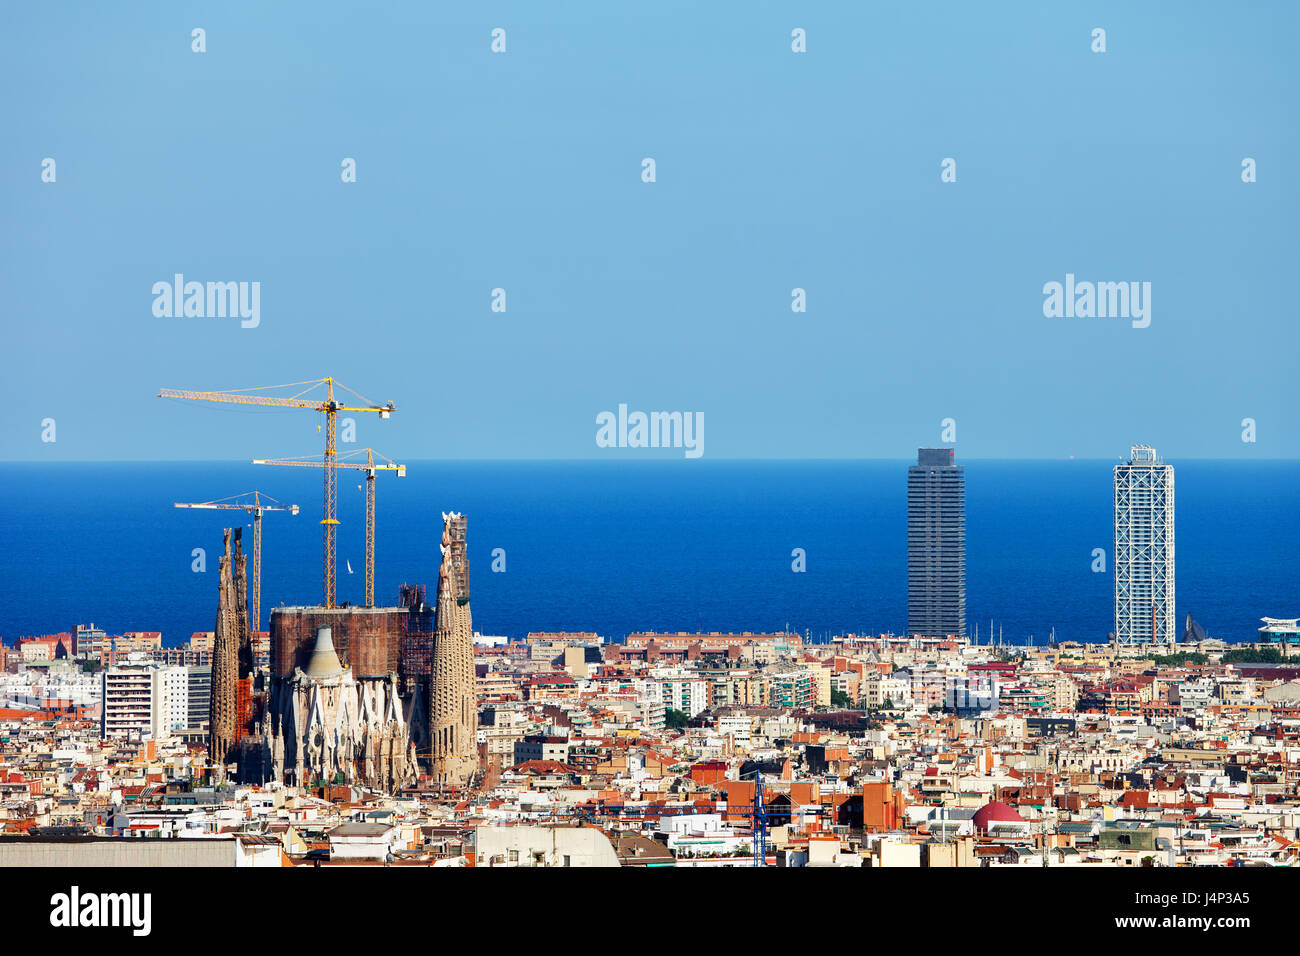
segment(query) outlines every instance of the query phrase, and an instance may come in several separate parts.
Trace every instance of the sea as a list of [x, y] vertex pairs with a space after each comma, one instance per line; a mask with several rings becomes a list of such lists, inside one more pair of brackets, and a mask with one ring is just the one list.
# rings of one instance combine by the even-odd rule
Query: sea
[[[618, 460], [603, 461], [410, 461], [406, 477], [381, 472], [377, 480], [376, 604], [395, 604], [402, 583], [436, 585], [443, 511], [467, 514], [473, 624], [480, 633], [520, 638], [532, 631], [593, 631], [612, 641], [638, 631], [796, 631], [817, 642], [842, 634], [906, 633], [906, 461]], [[263, 517], [263, 629], [272, 607], [321, 602], [321, 473], [317, 469], [260, 467], [235, 462], [0, 464], [0, 637], [7, 641], [93, 623], [111, 633], [160, 630], [167, 646], [214, 627], [223, 527], [245, 526], [245, 549], [251, 551], [251, 517], [242, 512], [175, 509], [173, 502], [204, 502], [256, 489], [302, 510]], [[1105, 640], [1113, 627], [1113, 461], [966, 460], [967, 619], [970, 635], [1015, 644]], [[1213, 638], [1253, 640], [1260, 618], [1300, 616], [1300, 461], [1176, 461], [1176, 598], [1179, 634], [1189, 613]], [[364, 491], [360, 472], [339, 475], [338, 601], [364, 601]]]

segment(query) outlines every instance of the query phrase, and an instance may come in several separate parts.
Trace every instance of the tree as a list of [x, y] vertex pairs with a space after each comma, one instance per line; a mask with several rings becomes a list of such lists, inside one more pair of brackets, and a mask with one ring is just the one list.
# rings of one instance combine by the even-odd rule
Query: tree
[[689, 717], [685, 712], [671, 708], [665, 708], [665, 724], [668, 729], [679, 730], [685, 729], [689, 722]]
[[851, 701], [849, 695], [845, 692], [841, 690], [832, 690], [830, 696], [831, 705], [840, 708], [847, 708], [851, 706]]
[[1229, 651], [1222, 655], [1221, 662], [1225, 664], [1238, 663], [1279, 663], [1284, 660], [1278, 649], [1272, 648], [1259, 648], [1257, 649], [1241, 649]]
[[1179, 652], [1169, 655], [1152, 655], [1151, 659], [1156, 666], [1162, 666], [1175, 667], [1189, 664], [1202, 665], [1208, 660], [1206, 654], [1194, 652]]

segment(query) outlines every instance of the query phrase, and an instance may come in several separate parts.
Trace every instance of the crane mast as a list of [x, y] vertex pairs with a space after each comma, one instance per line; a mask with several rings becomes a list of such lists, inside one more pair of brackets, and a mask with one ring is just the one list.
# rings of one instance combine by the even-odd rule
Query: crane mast
[[[197, 503], [175, 502], [174, 508], [214, 510], [241, 510], [253, 515], [253, 564], [249, 600], [251, 630], [260, 632], [261, 558], [261, 521], [264, 511], [285, 511], [298, 515], [299, 506], [295, 504], [284, 506], [269, 496], [264, 497], [255, 491], [213, 501]], [[240, 499], [250, 494], [252, 498], [251, 503], [232, 499]], [[263, 501], [275, 502], [271, 505]]]
[[335, 465], [337, 408], [334, 400], [333, 381], [327, 379], [328, 399], [324, 409], [325, 417], [324, 487], [323, 492], [323, 549], [324, 607], [333, 607], [336, 594], [337, 529], [338, 525], [336, 510], [337, 478]]
[[366, 498], [365, 543], [366, 566], [365, 579], [365, 607], [374, 607], [374, 565], [375, 543], [375, 471], [372, 449], [367, 449], [367, 463], [365, 492]]
[[253, 465], [270, 465], [323, 468], [328, 472], [336, 473], [338, 469], [353, 469], [366, 471], [365, 499], [366, 505], [365, 528], [365, 607], [374, 607], [375, 529], [375, 477], [378, 471], [395, 471], [398, 477], [405, 477], [406, 466], [394, 462], [382, 455], [378, 455], [385, 463], [376, 464], [375, 459], [376, 452], [371, 448], [366, 448], [366, 462], [356, 462], [341, 460], [337, 456], [321, 460], [304, 458], [254, 459]]
[[[382, 419], [387, 419], [396, 408], [392, 402], [382, 404], [374, 403], [330, 377], [318, 380], [227, 391], [200, 391], [165, 388], [160, 389], [159, 397], [224, 403], [314, 410], [324, 414], [325, 448], [323, 463], [323, 607], [335, 608], [336, 588], [337, 520], [336, 432], [338, 412], [375, 412]], [[357, 397], [361, 403], [353, 405], [341, 404], [335, 396], [335, 384]], [[302, 390], [292, 395], [251, 394], [266, 389], [296, 388], [301, 386]], [[323, 385], [326, 393], [324, 399], [307, 397], [307, 393]]]

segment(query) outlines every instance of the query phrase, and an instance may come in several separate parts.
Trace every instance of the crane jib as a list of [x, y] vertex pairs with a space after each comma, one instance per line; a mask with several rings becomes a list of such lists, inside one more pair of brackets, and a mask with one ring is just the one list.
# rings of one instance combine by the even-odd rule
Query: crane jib
[[[390, 466], [377, 466], [369, 462], [363, 466], [340, 463], [335, 458], [335, 425], [338, 412], [374, 412], [386, 420], [396, 409], [395, 403], [347, 405], [341, 404], [335, 397], [335, 385], [363, 402], [370, 402], [366, 397], [338, 383], [331, 376], [322, 379], [261, 388], [301, 388], [292, 396], [250, 394], [258, 389], [220, 392], [161, 388], [158, 397], [269, 407], [310, 409], [326, 415], [326, 439], [324, 460], [318, 464], [324, 468], [323, 480], [323, 606], [330, 609], [335, 606], [337, 500], [335, 470], [340, 467], [364, 467], [398, 471], [399, 477], [405, 476], [405, 467], [390, 462]], [[373, 546], [368, 536], [367, 556], [370, 572], [367, 576], [367, 605], [371, 607], [373, 599]], [[323, 399], [306, 398], [306, 393], [322, 385], [328, 393]], [[255, 463], [296, 464], [310, 464], [305, 462], [269, 461]], [[369, 527], [373, 528], [373, 505], [371, 505]]]

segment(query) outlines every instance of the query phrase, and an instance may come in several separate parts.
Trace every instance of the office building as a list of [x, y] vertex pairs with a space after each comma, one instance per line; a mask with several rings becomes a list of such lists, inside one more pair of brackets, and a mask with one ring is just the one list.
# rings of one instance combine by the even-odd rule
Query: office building
[[908, 635], [965, 638], [965, 546], [964, 469], [954, 464], [954, 450], [950, 448], [919, 448], [917, 465], [908, 469]]
[[1114, 467], [1114, 511], [1115, 637], [1119, 644], [1153, 643], [1172, 645], [1175, 641], [1175, 555], [1174, 474], [1172, 466], [1162, 463], [1155, 450], [1147, 445], [1132, 446], [1129, 460]]
[[101, 659], [104, 647], [108, 641], [108, 636], [104, 630], [92, 623], [88, 625], [75, 625], [72, 634], [73, 638], [72, 649], [74, 656], [97, 660]]
[[186, 666], [188, 693], [188, 701], [186, 726], [190, 729], [207, 729], [209, 721], [211, 686], [211, 666]]

